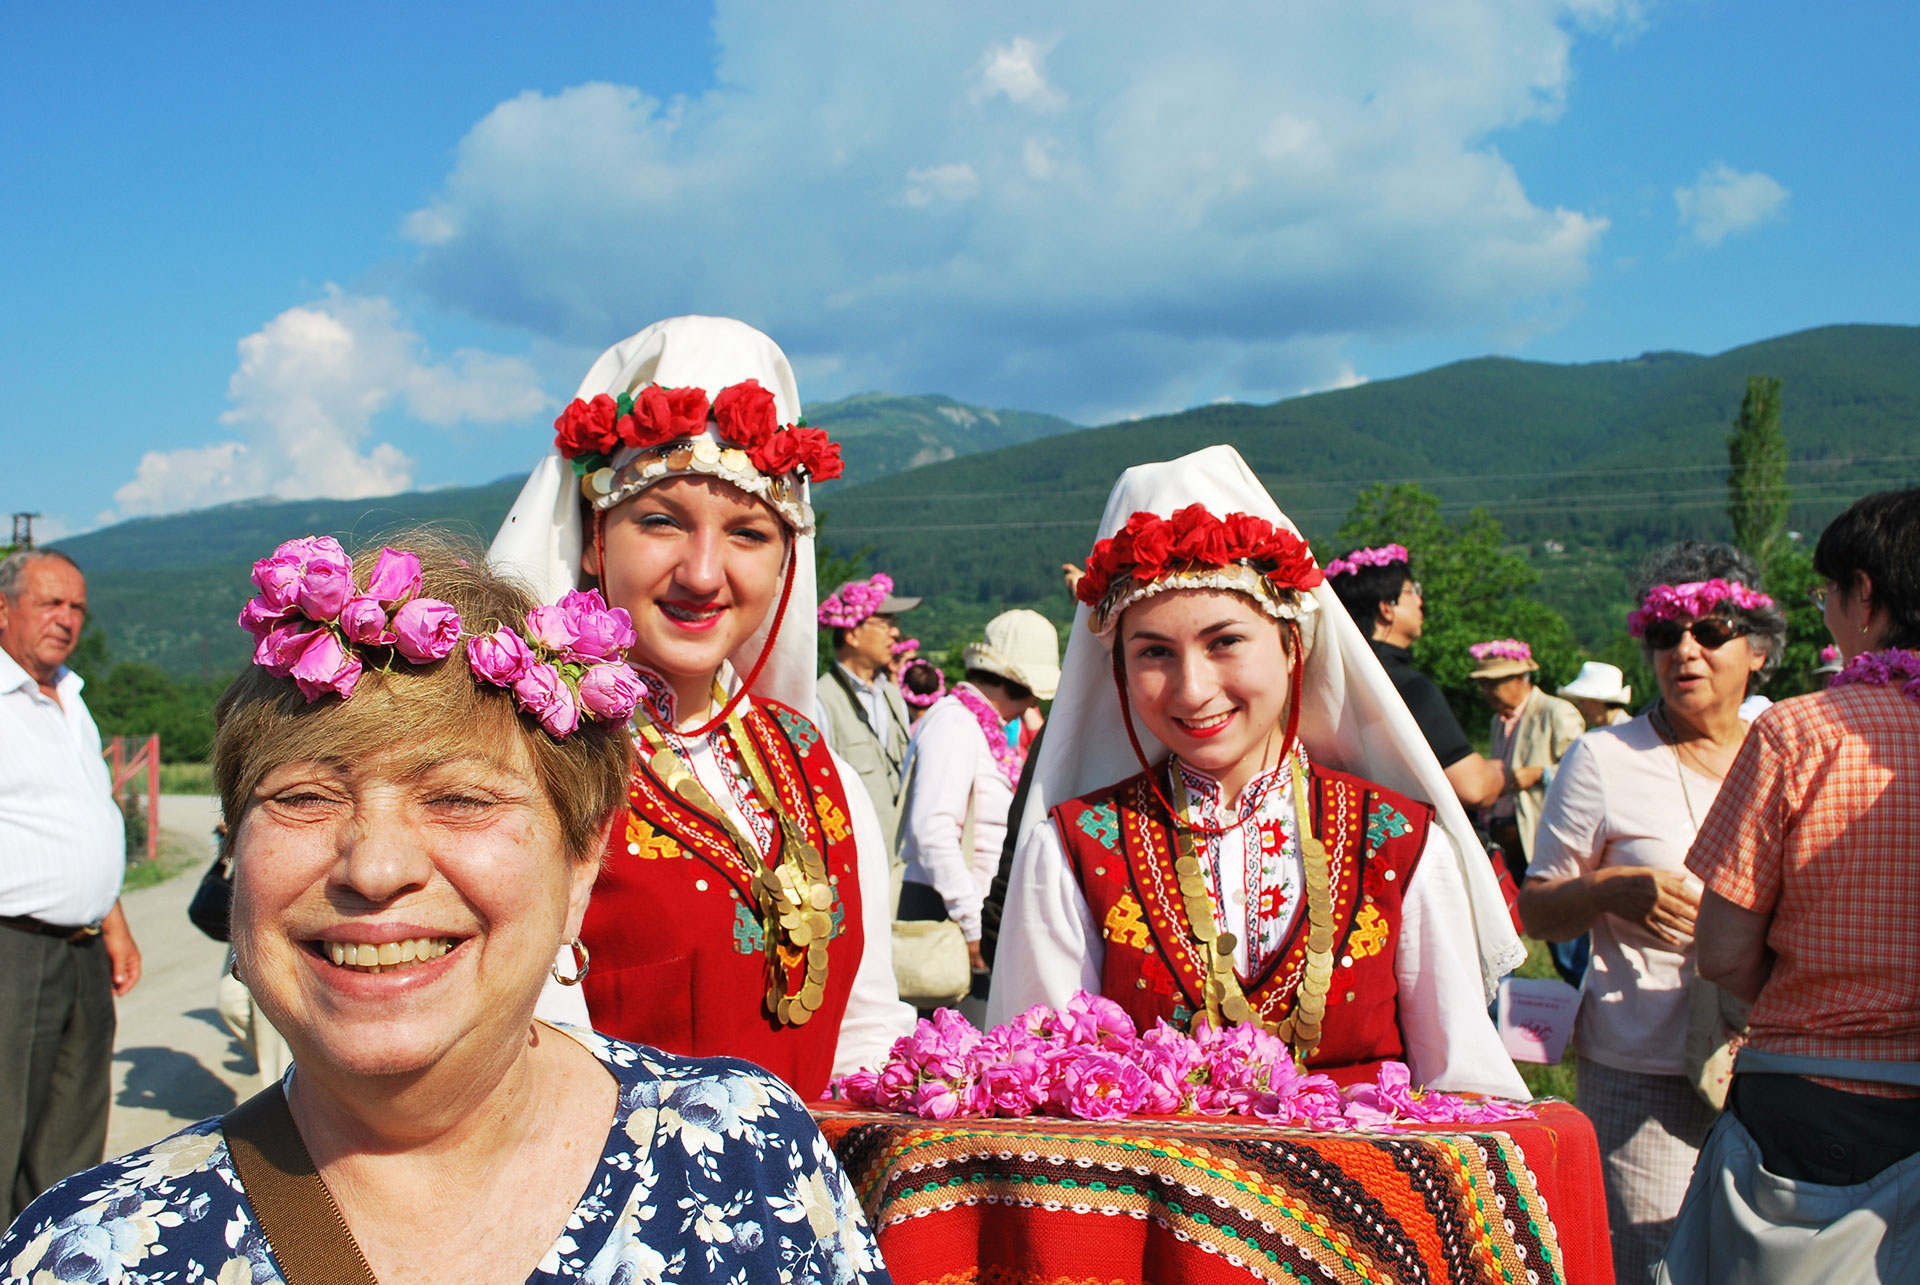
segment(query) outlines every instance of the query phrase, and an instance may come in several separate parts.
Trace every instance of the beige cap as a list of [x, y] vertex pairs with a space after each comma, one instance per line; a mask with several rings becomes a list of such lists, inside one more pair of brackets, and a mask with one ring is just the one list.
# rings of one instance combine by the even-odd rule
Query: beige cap
[[1038, 612], [1017, 608], [995, 617], [986, 624], [982, 641], [968, 644], [962, 655], [965, 668], [983, 670], [1025, 686], [1041, 699], [1050, 699], [1055, 695], [1060, 675], [1058, 632], [1054, 624]]

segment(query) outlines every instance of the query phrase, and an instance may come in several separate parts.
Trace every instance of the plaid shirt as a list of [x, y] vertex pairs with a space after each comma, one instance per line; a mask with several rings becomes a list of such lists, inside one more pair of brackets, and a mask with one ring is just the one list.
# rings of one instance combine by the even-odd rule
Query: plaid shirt
[[[1901, 1061], [1920, 1061], [1920, 705], [1905, 698], [1898, 687], [1853, 684], [1781, 702], [1756, 719], [1688, 857], [1687, 866], [1713, 891], [1743, 909], [1772, 915], [1766, 943], [1777, 959], [1752, 1013], [1751, 1043], [1764, 1051], [1825, 1057]], [[1911, 1096], [1913, 1091], [1859, 1081], [1833, 1081], [1840, 1087], [1877, 1096]]]

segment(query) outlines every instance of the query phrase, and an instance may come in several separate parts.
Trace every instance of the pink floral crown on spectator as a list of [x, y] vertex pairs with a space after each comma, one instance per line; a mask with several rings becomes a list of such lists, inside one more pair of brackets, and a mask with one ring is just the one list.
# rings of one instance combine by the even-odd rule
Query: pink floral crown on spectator
[[916, 638], [905, 638], [893, 643], [890, 653], [896, 658], [912, 655], [919, 649], [920, 640]]
[[1512, 660], [1531, 664], [1533, 660], [1529, 643], [1510, 638], [1483, 642], [1470, 645], [1469, 652], [1475, 661], [1484, 662], [1490, 659]]
[[[666, 388], [651, 384], [634, 392], [574, 399], [555, 421], [555, 447], [580, 477], [583, 495], [602, 511], [669, 475], [697, 472], [717, 477], [767, 501], [796, 531], [812, 533], [812, 511], [802, 498], [802, 482], [838, 478], [843, 470], [840, 447], [824, 431], [799, 423], [782, 427], [773, 393], [751, 378], [722, 389], [711, 398], [699, 387]], [[717, 429], [713, 436], [706, 435], [710, 413]]]
[[893, 593], [894, 583], [886, 573], [881, 572], [864, 581], [851, 581], [837, 589], [821, 602], [817, 612], [819, 627], [848, 629], [856, 627], [875, 613], [883, 602]]
[[1383, 567], [1398, 563], [1410, 563], [1409, 551], [1402, 545], [1396, 543], [1374, 548], [1358, 549], [1327, 564], [1324, 573], [1328, 578], [1356, 573], [1367, 567]]
[[1819, 662], [1824, 665], [1840, 663], [1842, 658], [1840, 650], [1837, 644], [1828, 644], [1819, 651]]
[[458, 612], [446, 601], [420, 596], [422, 573], [417, 554], [383, 547], [363, 587], [355, 588], [352, 560], [334, 537], [308, 536], [286, 542], [253, 566], [252, 579], [260, 593], [243, 606], [238, 622], [258, 639], [252, 662], [277, 677], [291, 678], [309, 704], [329, 693], [350, 699], [369, 661], [388, 670], [396, 657], [417, 665], [442, 661], [467, 636], [467, 662], [477, 680], [511, 689], [517, 704], [558, 740], [572, 733], [583, 715], [604, 721], [627, 721], [644, 691], [644, 684], [622, 659], [637, 638], [626, 610], [607, 607], [597, 591], [571, 592], [557, 604], [528, 611], [525, 637], [503, 624], [484, 634], [464, 634]]
[[923, 695], [915, 692], [903, 685], [900, 688], [903, 701], [917, 708], [928, 708], [947, 694], [944, 674], [931, 660], [918, 659], [909, 663], [906, 670], [924, 666], [936, 675], [936, 688], [931, 692]]
[[1703, 581], [1653, 586], [1647, 592], [1640, 608], [1629, 613], [1628, 629], [1631, 636], [1642, 637], [1646, 625], [1652, 621], [1677, 619], [1684, 616], [1697, 619], [1710, 615], [1725, 602], [1745, 610], [1761, 610], [1775, 606], [1773, 599], [1738, 582], [1716, 578]]

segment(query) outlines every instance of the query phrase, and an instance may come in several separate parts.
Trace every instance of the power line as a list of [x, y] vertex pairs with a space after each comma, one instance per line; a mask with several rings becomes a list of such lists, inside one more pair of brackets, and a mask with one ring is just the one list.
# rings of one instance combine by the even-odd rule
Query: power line
[[[1383, 484], [1388, 485], [1427, 485], [1620, 477], [1649, 474], [1667, 475], [1702, 472], [1727, 473], [1726, 463], [1689, 465], [1657, 465], [1503, 473], [1473, 473], [1390, 478], [1321, 477], [1267, 474], [1262, 477], [1287, 489]], [[838, 503], [881, 503], [971, 500], [1035, 496], [1037, 490], [1048, 499], [1107, 494], [1111, 488], [1048, 490], [1030, 486], [1021, 489], [959, 492], [918, 492], [863, 495], [832, 495], [822, 498], [820, 506], [829, 510]], [[1908, 454], [1813, 460], [1788, 460], [1787, 469], [1834, 469], [1920, 462], [1920, 455]]]
[[[1665, 492], [1642, 498], [1603, 496], [1519, 497], [1509, 499], [1441, 500], [1437, 508], [1444, 513], [1465, 513], [1479, 508], [1518, 516], [1540, 511], [1582, 515], [1682, 508], [1691, 509], [1720, 507], [1727, 501], [1724, 488], [1714, 487]], [[1097, 525], [1100, 514], [1094, 513], [1083, 518], [1019, 520], [971, 523], [925, 524], [828, 525], [823, 532], [830, 537], [910, 532], [945, 532], [1083, 527]], [[1351, 508], [1295, 508], [1288, 510], [1288, 516], [1298, 524], [1344, 517]], [[1841, 494], [1853, 494], [1853, 483], [1838, 481], [1801, 483], [1795, 502], [1805, 499], [1834, 498], [1830, 495], [1805, 496], [1806, 490], [1836, 490]]]

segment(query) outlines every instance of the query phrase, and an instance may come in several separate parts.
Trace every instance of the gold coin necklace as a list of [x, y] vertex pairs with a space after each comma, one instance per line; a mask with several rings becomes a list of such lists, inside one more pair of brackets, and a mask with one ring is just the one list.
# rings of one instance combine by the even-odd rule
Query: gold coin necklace
[[[1319, 1044], [1332, 971], [1333, 926], [1330, 860], [1325, 846], [1313, 831], [1303, 765], [1295, 764], [1293, 790], [1305, 876], [1308, 926], [1305, 960], [1292, 1014], [1276, 1023], [1264, 1022], [1247, 998], [1235, 972], [1234, 955], [1239, 939], [1217, 925], [1215, 897], [1208, 891], [1191, 833], [1182, 815], [1175, 815], [1176, 872], [1189, 929], [1208, 967], [1202, 995], [1207, 1018], [1215, 1024], [1257, 1022], [1289, 1042], [1301, 1060], [1310, 1055]], [[1188, 808], [1187, 793], [1176, 764], [1171, 771], [1181, 814]]]
[[739, 709], [730, 713], [725, 727], [759, 798], [774, 815], [779, 829], [776, 858], [768, 862], [755, 839], [710, 795], [681, 754], [651, 722], [638, 727], [651, 771], [674, 795], [723, 827], [740, 856], [761, 921], [768, 978], [765, 1010], [781, 1025], [803, 1026], [823, 1004], [828, 971], [828, 943], [835, 934], [831, 915], [834, 893], [822, 855], [784, 808], [748, 734]]

